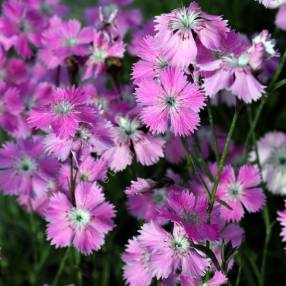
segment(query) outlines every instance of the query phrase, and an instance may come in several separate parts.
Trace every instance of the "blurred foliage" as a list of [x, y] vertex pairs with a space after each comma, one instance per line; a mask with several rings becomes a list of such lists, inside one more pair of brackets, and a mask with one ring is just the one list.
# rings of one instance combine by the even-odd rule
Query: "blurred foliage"
[[[45, 224], [38, 216], [28, 213], [19, 206], [15, 199], [1, 196], [0, 201], [0, 242], [2, 259], [0, 263], [0, 285], [7, 286], [43, 285], [45, 283], [51, 283], [54, 279], [66, 250], [57, 250], [45, 240]], [[138, 173], [142, 177], [150, 176], [154, 178], [163, 176], [166, 167], [162, 161], [155, 167], [145, 169], [137, 165], [115, 176], [111, 175], [109, 180], [104, 186], [108, 199], [115, 204], [118, 211], [116, 221], [118, 227], [108, 236], [105, 246], [99, 251], [88, 257], [81, 257], [80, 263], [77, 261], [75, 251], [68, 252], [66, 265], [60, 278], [59, 286], [70, 284], [81, 285], [76, 274], [79, 266], [83, 273], [83, 285], [110, 286], [117, 286], [124, 285], [122, 278], [122, 264], [120, 256], [128, 239], [135, 235], [140, 223], [127, 214], [123, 191], [131, 179], [135, 179]], [[275, 11], [267, 10], [252, 0], [200, 0], [199, 2], [207, 12], [224, 15], [234, 29], [250, 35], [263, 29], [268, 29], [276, 36], [281, 53], [286, 48], [286, 34], [276, 29], [273, 24]], [[265, 231], [261, 213], [245, 217], [243, 224], [246, 231], [246, 243], [242, 248], [239, 257], [242, 272], [240, 285], [255, 286], [255, 275], [250, 263], [260, 263]], [[284, 98], [286, 90], [284, 89], [271, 95], [257, 129], [257, 138], [269, 130], [281, 130], [286, 131], [286, 111]], [[279, 235], [280, 228], [276, 222], [270, 244], [267, 272], [268, 285], [276, 285], [277, 281], [281, 285], [286, 285], [286, 258]], [[190, 1], [182, 0], [135, 0], [133, 6], [141, 9], [146, 19], [180, 6], [190, 3]], [[71, 8], [71, 17], [83, 19], [83, 8], [96, 4], [95, 0], [64, 0]], [[242, 109], [239, 121], [239, 125], [235, 132], [235, 140], [242, 144], [249, 127], [246, 110]], [[224, 107], [215, 108], [215, 122], [227, 130], [232, 115], [232, 111]], [[268, 196], [271, 216], [271, 220], [275, 220], [277, 210], [283, 208], [283, 199], [279, 197]], [[231, 272], [231, 277], [236, 278], [240, 266], [235, 265]], [[129, 68], [127, 63], [124, 79], [129, 79]], [[202, 114], [204, 123], [208, 123], [206, 114]], [[7, 139], [1, 132], [0, 137], [1, 142]], [[255, 110], [257, 103], [251, 106]], [[129, 62], [135, 60], [130, 58]]]

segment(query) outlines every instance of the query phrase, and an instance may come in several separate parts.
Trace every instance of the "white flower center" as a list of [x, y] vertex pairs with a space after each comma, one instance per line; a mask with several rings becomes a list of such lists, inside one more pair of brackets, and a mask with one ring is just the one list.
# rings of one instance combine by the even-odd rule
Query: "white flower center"
[[120, 129], [127, 135], [130, 136], [135, 134], [140, 125], [138, 121], [136, 120], [130, 120], [124, 117], [120, 117], [119, 122]]
[[177, 107], [177, 102], [176, 97], [175, 97], [171, 95], [168, 95], [164, 98], [165, 104], [168, 109], [175, 108]]
[[33, 159], [29, 157], [24, 157], [20, 159], [19, 159], [16, 167], [19, 172], [25, 174], [30, 174], [34, 172], [37, 168], [37, 162]]
[[188, 37], [191, 30], [199, 26], [201, 22], [200, 13], [199, 11], [190, 11], [190, 12], [185, 8], [183, 8], [178, 10], [175, 16], [170, 20], [169, 25], [171, 30], [175, 33], [177, 32], [184, 38]]
[[70, 114], [73, 110], [73, 106], [70, 102], [66, 101], [62, 101], [56, 104], [52, 107], [52, 111], [58, 115], [62, 116], [65, 115]]
[[274, 150], [270, 159], [271, 163], [280, 169], [285, 171], [286, 169], [286, 147], [281, 147]]
[[190, 248], [190, 243], [186, 236], [180, 235], [176, 235], [178, 236], [174, 236], [174, 238], [172, 242], [172, 248], [177, 252], [180, 254], [182, 254], [187, 253]]
[[159, 205], [163, 205], [165, 203], [166, 199], [166, 189], [164, 188], [160, 188], [158, 189], [154, 189], [153, 192], [152, 197], [154, 202]]
[[225, 60], [227, 64], [231, 67], [246, 67], [248, 65], [249, 61], [249, 56], [247, 54], [243, 54], [238, 57], [238, 58], [234, 56], [228, 56], [224, 57]]
[[93, 51], [93, 52], [90, 59], [92, 63], [101, 63], [101, 62], [105, 61], [105, 60], [108, 56], [107, 52], [105, 50], [98, 48], [94, 50]]
[[79, 208], [73, 208], [68, 214], [68, 218], [72, 226], [73, 227], [77, 229], [83, 229], [90, 221], [91, 217], [89, 212], [83, 209]]
[[65, 40], [65, 45], [68, 47], [73, 47], [77, 45], [78, 43], [78, 39], [77, 39], [73, 37], [69, 38]]
[[236, 183], [234, 183], [229, 186], [229, 194], [231, 198], [236, 199], [240, 197], [242, 193], [243, 189], [243, 188], [240, 184]]
[[76, 132], [75, 136], [81, 140], [86, 141], [90, 139], [91, 135], [88, 129], [84, 127], [81, 126]]

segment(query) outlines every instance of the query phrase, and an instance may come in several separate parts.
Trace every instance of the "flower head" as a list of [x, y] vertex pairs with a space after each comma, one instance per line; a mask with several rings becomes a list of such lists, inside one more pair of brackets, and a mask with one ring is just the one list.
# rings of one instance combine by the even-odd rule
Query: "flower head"
[[113, 219], [115, 214], [113, 206], [105, 201], [105, 199], [100, 188], [90, 183], [80, 183], [75, 190], [75, 206], [64, 193], [57, 193], [51, 198], [45, 213], [45, 218], [48, 222], [47, 231], [47, 236], [51, 243], [57, 247], [66, 247], [72, 245], [85, 255], [87, 255], [98, 249], [103, 245], [105, 236], [107, 233], [113, 229]]
[[246, 165], [240, 168], [237, 178], [232, 167], [228, 166], [224, 169], [221, 181], [218, 188], [218, 198], [227, 203], [231, 208], [230, 209], [224, 206], [220, 206], [221, 217], [228, 221], [239, 221], [244, 215], [244, 211], [243, 207], [245, 207], [248, 212], [256, 212], [260, 210], [263, 206], [265, 202], [265, 196], [259, 186], [261, 181], [259, 172], [254, 166]]
[[183, 136], [194, 132], [198, 126], [200, 121], [199, 114], [198, 114], [204, 105], [204, 97], [197, 86], [194, 84], [188, 83], [186, 78], [180, 70], [176, 68], [170, 68], [160, 74], [159, 80], [147, 80], [139, 83], [135, 93], [138, 104], [142, 109], [140, 118], [150, 129], [153, 133], [164, 133], [170, 129], [175, 135]]
[[40, 128], [47, 128], [51, 126], [56, 135], [62, 138], [66, 138], [70, 136], [74, 136], [78, 128], [80, 123], [96, 123], [97, 116], [96, 111], [87, 105], [88, 99], [85, 93], [79, 88], [72, 87], [70, 88], [59, 88], [55, 89], [53, 93], [53, 97], [50, 103], [42, 107], [36, 108], [31, 111], [28, 121], [31, 125]]

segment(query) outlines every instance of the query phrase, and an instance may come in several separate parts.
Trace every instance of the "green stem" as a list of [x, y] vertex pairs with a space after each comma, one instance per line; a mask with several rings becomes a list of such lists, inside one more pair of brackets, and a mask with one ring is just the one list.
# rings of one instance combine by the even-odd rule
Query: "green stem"
[[77, 276], [78, 286], [82, 286], [82, 279], [81, 264], [81, 256], [80, 251], [79, 253], [76, 249], [75, 251], [75, 259], [77, 272]]
[[252, 137], [252, 133], [253, 133], [257, 125], [259, 120], [262, 113], [262, 111], [266, 103], [269, 96], [267, 95], [271, 95], [272, 91], [278, 88], [275, 88], [276, 83], [280, 76], [286, 62], [286, 51], [285, 51], [282, 57], [281, 61], [277, 70], [272, 80], [269, 85], [267, 94], [262, 98], [259, 105], [253, 121], [246, 138], [243, 156], [243, 162], [245, 162], [247, 158], [249, 144]]
[[210, 124], [212, 135], [212, 141], [214, 149], [215, 157], [217, 162], [219, 162], [219, 154], [217, 138], [214, 124], [213, 116], [212, 111], [210, 106], [208, 105], [207, 109], [208, 111], [209, 122]]
[[204, 179], [198, 170], [195, 162], [191, 154], [191, 152], [189, 152], [188, 143], [186, 139], [187, 138], [182, 137], [182, 143], [185, 149], [187, 164], [189, 166], [191, 166], [195, 173], [198, 177], [200, 181], [203, 185], [209, 196], [210, 196], [210, 192], [209, 188], [206, 183]]
[[215, 201], [217, 189], [220, 179], [223, 169], [228, 150], [229, 145], [233, 135], [236, 125], [238, 118], [239, 112], [236, 108], [231, 124], [224, 146], [222, 155], [218, 163], [218, 168], [216, 177], [212, 188], [211, 193], [210, 199], [208, 212], [209, 214], [209, 221], [210, 219], [211, 214]]
[[64, 269], [66, 261], [68, 257], [70, 250], [70, 248], [68, 248], [65, 253], [64, 257], [62, 258], [61, 263], [58, 270], [56, 275], [53, 281], [51, 286], [57, 286], [58, 284], [59, 279]]
[[[270, 216], [269, 212], [268, 205], [266, 204], [263, 210], [263, 217], [265, 228], [265, 238], [263, 251], [262, 258], [262, 262], [260, 272], [260, 282], [261, 286], [267, 285], [266, 284], [266, 274], [267, 258], [269, 245], [271, 237], [272, 229], [272, 225], [270, 221]], [[264, 190], [266, 192], [262, 174], [262, 168], [258, 150], [256, 137], [254, 131], [252, 135], [253, 144], [256, 157], [257, 164], [260, 172], [262, 187]], [[251, 107], [248, 107], [247, 112], [248, 110], [249, 123], [252, 124], [252, 116]]]

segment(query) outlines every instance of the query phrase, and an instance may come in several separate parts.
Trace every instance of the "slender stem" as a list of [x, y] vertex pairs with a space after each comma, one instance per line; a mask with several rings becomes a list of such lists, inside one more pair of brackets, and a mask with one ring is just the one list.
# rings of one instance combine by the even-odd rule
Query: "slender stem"
[[224, 145], [223, 152], [221, 158], [218, 163], [218, 168], [216, 177], [211, 191], [211, 195], [210, 197], [208, 213], [209, 213], [209, 222], [211, 214], [214, 204], [216, 196], [217, 189], [220, 179], [223, 169], [228, 150], [229, 145], [235, 129], [236, 124], [238, 119], [239, 111], [236, 109], [233, 117], [229, 131]]
[[241, 257], [239, 254], [239, 263], [238, 263], [239, 265], [238, 274], [236, 279], [235, 286], [239, 286], [240, 282], [242, 269], [242, 264]]
[[82, 279], [81, 264], [81, 256], [80, 251], [79, 253], [76, 249], [75, 251], [75, 259], [77, 272], [77, 276], [78, 286], [82, 286]]
[[51, 286], [57, 286], [58, 284], [59, 279], [64, 269], [66, 261], [68, 257], [70, 250], [70, 248], [68, 248], [65, 253], [64, 257], [62, 258], [61, 263], [59, 267], [58, 271], [53, 281]]
[[243, 156], [243, 162], [245, 162], [247, 157], [248, 149], [251, 138], [254, 131], [257, 125], [259, 120], [262, 113], [262, 111], [266, 103], [269, 96], [267, 96], [272, 94], [273, 89], [278, 89], [274, 87], [281, 74], [283, 69], [286, 62], [286, 51], [285, 51], [282, 57], [281, 61], [277, 70], [272, 80], [269, 85], [267, 94], [262, 98], [259, 105], [253, 121], [246, 138]]
[[[273, 226], [270, 221], [270, 216], [269, 212], [268, 205], [266, 204], [263, 210], [263, 217], [265, 228], [265, 238], [263, 251], [262, 258], [262, 262], [260, 272], [260, 281], [262, 286], [266, 285], [266, 273], [267, 257], [270, 240], [271, 239], [272, 227]], [[256, 136], [255, 137], [255, 132], [252, 133], [252, 138], [254, 149], [256, 155], [256, 159], [260, 174], [262, 184], [262, 188], [266, 191], [265, 188], [265, 184], [263, 183], [262, 168], [258, 150]], [[249, 122], [251, 126], [252, 123], [252, 116], [251, 107], [249, 106], [247, 110], [248, 112]]]
[[188, 143], [186, 139], [182, 137], [182, 143], [185, 149], [187, 164], [189, 166], [191, 166], [195, 173], [198, 177], [200, 181], [203, 185], [209, 196], [210, 196], [210, 192], [209, 188], [206, 183], [204, 179], [198, 170], [195, 162], [188, 147]]
[[209, 122], [210, 124], [212, 135], [212, 141], [214, 149], [215, 157], [217, 162], [219, 162], [219, 154], [217, 138], [215, 129], [213, 116], [212, 111], [210, 106], [208, 105], [207, 109], [208, 111]]

